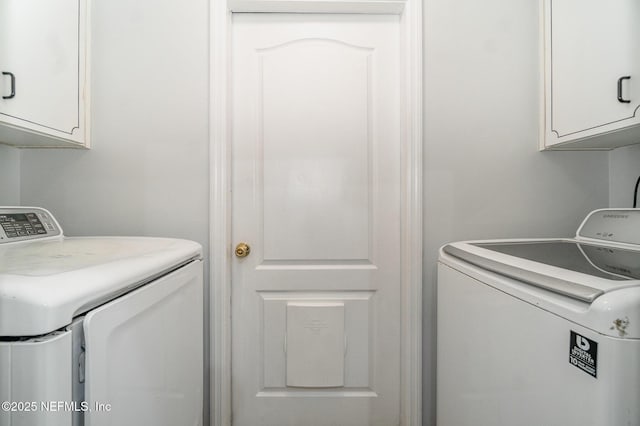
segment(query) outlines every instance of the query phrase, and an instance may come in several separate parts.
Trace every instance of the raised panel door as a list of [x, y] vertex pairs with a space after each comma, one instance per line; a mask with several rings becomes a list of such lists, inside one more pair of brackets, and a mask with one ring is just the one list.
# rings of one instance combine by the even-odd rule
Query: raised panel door
[[392, 425], [400, 422], [400, 304], [401, 296], [400, 221], [401, 149], [399, 78], [400, 45], [399, 16], [272, 14], [233, 14], [232, 99], [232, 241], [249, 243], [251, 251], [247, 257], [234, 257], [232, 269], [232, 378], [233, 425]]

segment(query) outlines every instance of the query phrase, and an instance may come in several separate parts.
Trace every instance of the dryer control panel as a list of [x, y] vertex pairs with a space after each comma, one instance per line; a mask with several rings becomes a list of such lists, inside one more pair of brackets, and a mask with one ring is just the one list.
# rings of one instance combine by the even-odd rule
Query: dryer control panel
[[42, 208], [30, 207], [0, 207], [0, 244], [5, 243], [58, 236], [62, 236], [62, 231], [59, 225], [50, 212]]

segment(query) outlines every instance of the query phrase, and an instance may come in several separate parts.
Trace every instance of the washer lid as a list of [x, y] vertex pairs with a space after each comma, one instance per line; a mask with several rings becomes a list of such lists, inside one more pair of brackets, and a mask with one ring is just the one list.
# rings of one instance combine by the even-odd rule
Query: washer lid
[[195, 259], [202, 259], [202, 247], [197, 243], [188, 240], [142, 237], [79, 237], [54, 240], [28, 241], [0, 246], [0, 336], [31, 336], [49, 333], [70, 323], [72, 318], [171, 271]]
[[449, 244], [443, 247], [444, 252], [480, 267], [554, 292], [590, 303], [604, 293], [623, 288], [640, 285], [640, 250], [636, 250], [566, 239], [558, 240], [513, 240], [466, 242]]
[[574, 241], [538, 241], [526, 243], [474, 243], [473, 245], [506, 254], [594, 276], [615, 281], [636, 280], [640, 279], [640, 251], [636, 251], [609, 246], [603, 246]]

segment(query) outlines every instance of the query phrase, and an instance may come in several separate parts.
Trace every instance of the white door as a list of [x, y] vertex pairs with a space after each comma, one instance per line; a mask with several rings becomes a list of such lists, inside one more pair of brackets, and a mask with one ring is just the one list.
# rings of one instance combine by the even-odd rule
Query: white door
[[251, 250], [247, 257], [234, 257], [232, 271], [232, 414], [233, 425], [396, 425], [400, 423], [401, 263], [400, 255], [401, 203], [399, 75], [400, 54], [399, 17], [388, 15], [234, 14], [232, 34], [232, 162], [232, 242], [247, 242]]

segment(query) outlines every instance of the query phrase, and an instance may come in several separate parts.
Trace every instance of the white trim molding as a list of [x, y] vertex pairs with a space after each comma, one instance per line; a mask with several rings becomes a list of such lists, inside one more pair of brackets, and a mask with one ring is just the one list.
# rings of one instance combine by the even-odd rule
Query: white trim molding
[[230, 202], [231, 179], [230, 100], [230, 35], [232, 13], [247, 12], [366, 13], [400, 14], [402, 30], [402, 168], [404, 172], [402, 186], [402, 331], [401, 426], [417, 426], [422, 424], [422, 224], [423, 217], [422, 180], [422, 0], [360, 0], [356, 1], [298, 0], [293, 1], [273, 0], [225, 0], [210, 2], [210, 62], [210, 250], [211, 288], [210, 297], [211, 319], [211, 352], [210, 417], [212, 426], [230, 426], [232, 421], [231, 404], [231, 249], [230, 233], [231, 227]]
[[210, 340], [210, 424], [218, 426], [231, 424], [231, 335], [230, 238], [231, 223], [230, 210], [230, 182], [231, 178], [229, 126], [229, 49], [231, 21], [231, 13], [228, 9], [225, 1], [210, 1], [210, 116], [209, 120], [210, 154], [210, 324], [211, 333]]
[[401, 416], [401, 425], [406, 426], [418, 426], [422, 424], [422, 306], [423, 202], [423, 109], [422, 0], [408, 0], [402, 15], [402, 88], [403, 148], [402, 157], [404, 174], [402, 207], [403, 211], [402, 236], [402, 325]]
[[407, 0], [228, 0], [229, 9], [233, 12], [266, 12], [273, 13], [277, 12], [288, 13], [339, 13], [394, 14], [401, 14]]

